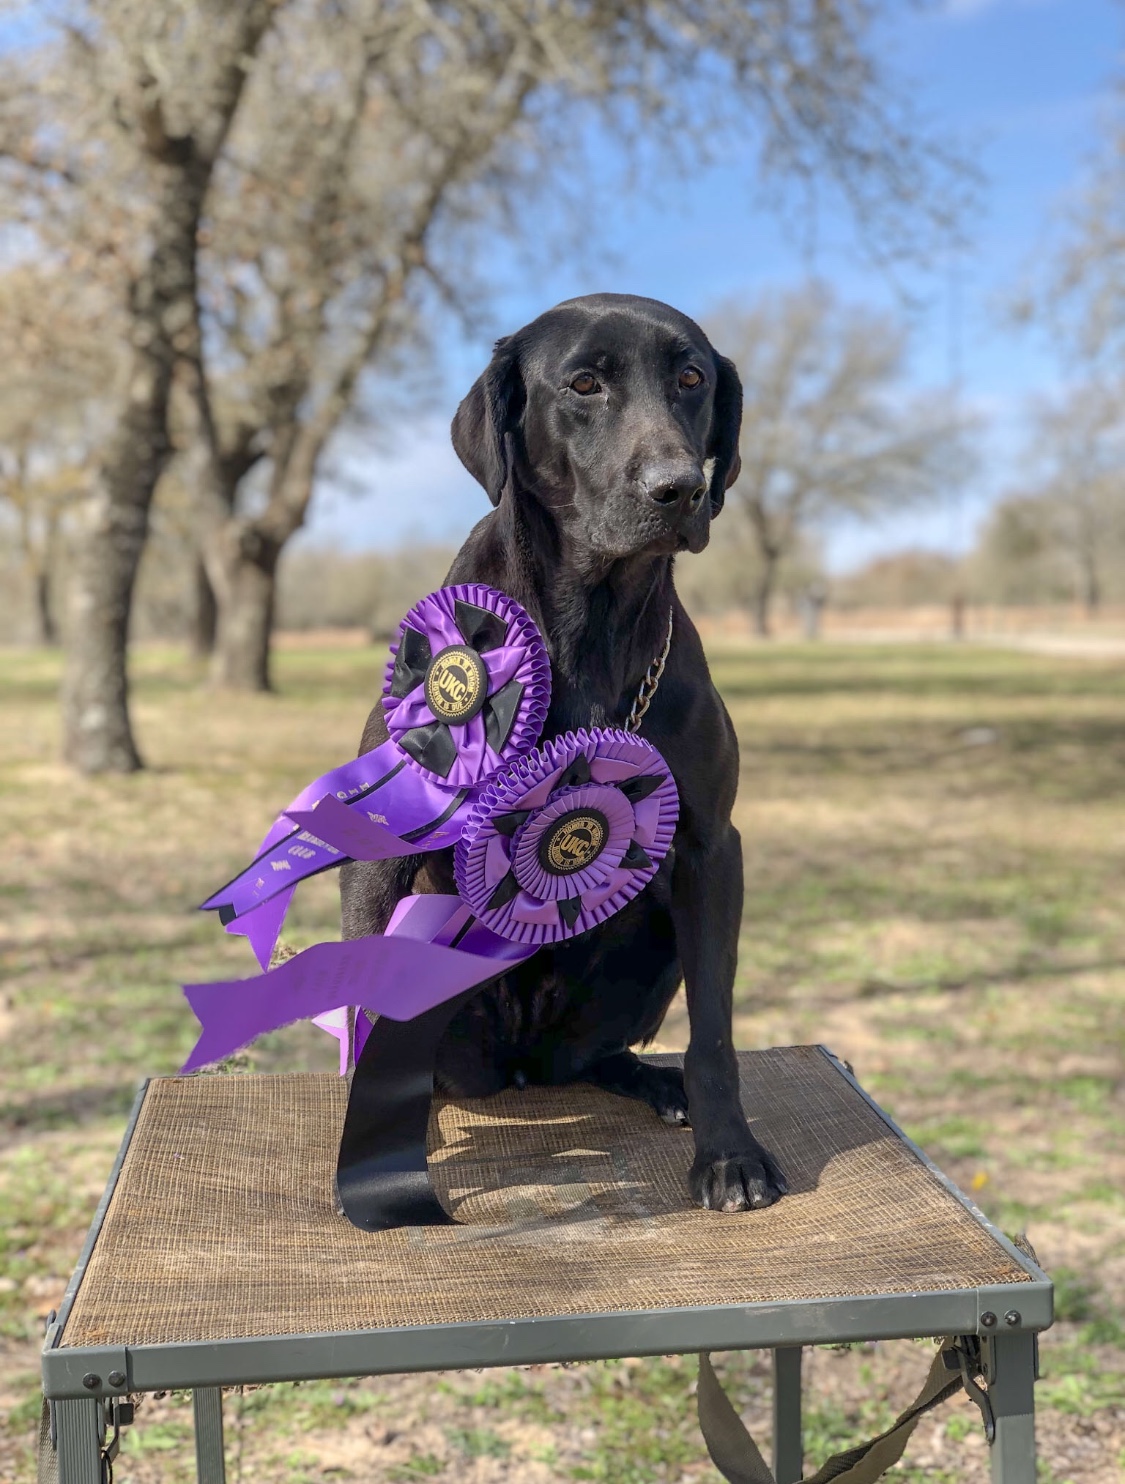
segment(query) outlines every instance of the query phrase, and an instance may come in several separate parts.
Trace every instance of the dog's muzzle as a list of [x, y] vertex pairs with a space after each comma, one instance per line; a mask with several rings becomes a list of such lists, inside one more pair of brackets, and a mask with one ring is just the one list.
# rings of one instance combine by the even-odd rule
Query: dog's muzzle
[[643, 472], [639, 481], [642, 503], [651, 511], [660, 515], [667, 526], [669, 534], [675, 541], [677, 549], [698, 552], [706, 546], [709, 536], [710, 514], [707, 481], [700, 464], [679, 459], [648, 466]]
[[670, 523], [680, 523], [698, 513], [707, 495], [707, 485], [701, 466], [694, 464], [670, 464], [651, 466], [644, 471], [639, 482], [645, 498], [657, 507]]

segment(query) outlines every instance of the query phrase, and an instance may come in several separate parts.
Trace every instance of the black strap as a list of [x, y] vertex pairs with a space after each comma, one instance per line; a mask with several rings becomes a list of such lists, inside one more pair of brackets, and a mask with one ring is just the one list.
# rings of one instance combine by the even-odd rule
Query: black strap
[[373, 1232], [394, 1227], [450, 1224], [453, 1219], [442, 1207], [430, 1183], [426, 1158], [426, 1140], [432, 1101], [437, 1045], [454, 1015], [482, 986], [477, 986], [406, 1022], [380, 1017], [372, 1027], [354, 1071], [340, 1143], [337, 1166], [337, 1190], [343, 1212], [354, 1225]]

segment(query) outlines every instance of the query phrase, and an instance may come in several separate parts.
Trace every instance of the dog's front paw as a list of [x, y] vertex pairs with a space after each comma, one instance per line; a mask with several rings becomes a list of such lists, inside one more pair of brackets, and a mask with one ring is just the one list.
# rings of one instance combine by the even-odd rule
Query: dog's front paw
[[642, 1064], [640, 1077], [638, 1081], [639, 1094], [654, 1110], [665, 1123], [686, 1127], [690, 1125], [687, 1100], [682, 1070], [672, 1067], [658, 1067]]
[[788, 1192], [786, 1181], [774, 1158], [762, 1146], [756, 1145], [733, 1154], [702, 1153], [696, 1156], [689, 1175], [689, 1186], [693, 1201], [706, 1209], [727, 1212], [735, 1212], [768, 1207]]

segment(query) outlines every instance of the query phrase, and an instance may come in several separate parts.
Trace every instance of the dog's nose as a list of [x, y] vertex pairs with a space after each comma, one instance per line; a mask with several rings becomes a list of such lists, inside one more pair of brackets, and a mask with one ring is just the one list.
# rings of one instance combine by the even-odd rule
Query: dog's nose
[[697, 509], [706, 491], [701, 469], [695, 468], [686, 470], [667, 469], [653, 470], [642, 480], [647, 497], [669, 512]]

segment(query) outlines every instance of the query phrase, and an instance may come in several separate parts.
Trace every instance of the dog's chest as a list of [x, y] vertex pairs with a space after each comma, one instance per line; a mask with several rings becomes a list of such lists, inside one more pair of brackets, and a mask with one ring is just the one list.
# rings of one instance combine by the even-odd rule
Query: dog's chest
[[593, 677], [574, 680], [556, 674], [553, 682], [551, 703], [543, 735], [544, 740], [553, 738], [569, 730], [597, 727], [622, 726], [628, 713], [628, 705], [619, 689], [614, 689], [611, 683], [599, 682]]

